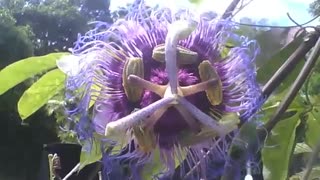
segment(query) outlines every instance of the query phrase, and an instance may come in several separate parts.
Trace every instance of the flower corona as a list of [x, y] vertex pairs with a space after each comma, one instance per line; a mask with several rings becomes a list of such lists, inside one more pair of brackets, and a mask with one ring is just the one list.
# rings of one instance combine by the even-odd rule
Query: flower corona
[[[164, 165], [164, 174], [172, 175], [176, 166], [185, 161], [191, 168], [200, 161], [199, 174], [203, 178], [207, 175], [203, 172], [206, 166], [205, 154], [212, 153], [216, 156], [225, 156], [227, 147], [224, 142], [229, 133], [237, 129], [241, 121], [247, 121], [258, 107], [261, 95], [261, 91], [255, 79], [256, 73], [254, 62], [258, 49], [256, 43], [234, 33], [236, 27], [229, 21], [216, 18], [209, 18], [202, 14], [198, 18], [188, 10], [173, 11], [168, 8], [149, 8], [141, 4], [135, 7], [124, 19], [120, 19], [105, 29], [103, 23], [98, 23], [96, 28], [79, 37], [72, 51], [76, 63], [72, 61], [73, 65], [77, 64], [77, 72], [68, 75], [67, 84], [67, 99], [76, 99], [74, 108], [68, 110], [70, 119], [76, 123], [76, 129], [80, 139], [87, 139], [92, 137], [94, 133], [98, 133], [114, 146], [121, 147], [119, 153], [111, 153], [109, 158], [127, 159], [136, 162], [135, 166], [141, 168], [152, 161], [156, 152], [160, 153], [161, 160]], [[68, 67], [60, 65], [61, 69], [68, 74]], [[227, 43], [232, 43], [233, 47], [227, 48]]]

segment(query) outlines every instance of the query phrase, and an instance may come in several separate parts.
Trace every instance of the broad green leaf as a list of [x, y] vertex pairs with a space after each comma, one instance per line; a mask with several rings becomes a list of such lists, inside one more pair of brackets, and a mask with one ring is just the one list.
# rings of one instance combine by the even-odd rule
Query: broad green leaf
[[320, 114], [318, 113], [314, 110], [313, 110], [309, 113], [308, 114], [308, 118], [306, 124], [307, 125], [305, 134], [306, 138], [305, 136], [306, 145], [307, 144], [312, 148], [314, 148], [319, 140], [320, 119]]
[[225, 180], [234, 179], [235, 174], [234, 173], [235, 168], [238, 168], [238, 166], [234, 166], [234, 164], [240, 165], [241, 166], [245, 166], [247, 161], [251, 155], [255, 155], [259, 150], [260, 144], [257, 132], [257, 124], [254, 122], [245, 122], [241, 127], [239, 131], [233, 139], [230, 147], [228, 151], [228, 157], [231, 159], [227, 162], [231, 164], [227, 166], [221, 179], [221, 180]]
[[142, 171], [141, 175], [143, 180], [149, 180], [154, 178], [152, 177], [156, 175], [166, 168], [164, 166], [161, 162], [160, 157], [160, 152], [157, 148], [153, 154], [152, 161], [151, 159], [150, 163], [146, 164]]
[[257, 124], [254, 122], [246, 122], [246, 123], [242, 125], [238, 133], [234, 139], [233, 140], [231, 146], [229, 150], [229, 154], [232, 159], [240, 163], [245, 163], [249, 154], [253, 154], [257, 152], [258, 152], [260, 145], [258, 136], [257, 131]]
[[[161, 161], [160, 156], [160, 152], [158, 148], [155, 150], [151, 161], [145, 165], [141, 173], [141, 176], [143, 180], [148, 180], [153, 179], [153, 176], [155, 176], [163, 171], [165, 167]], [[176, 153], [175, 162], [175, 168], [177, 168], [180, 164], [186, 157], [187, 153], [185, 152], [178, 152], [180, 153]]]
[[312, 149], [305, 143], [297, 143], [294, 150], [294, 154], [309, 153], [313, 152], [312, 151]]
[[[288, 178], [288, 172], [290, 161], [292, 155], [295, 142], [295, 137], [296, 129], [300, 122], [299, 117], [299, 113], [296, 112], [294, 115], [286, 119], [280, 121], [275, 127], [269, 135], [266, 141], [266, 143], [262, 151], [262, 160], [264, 165], [263, 170], [263, 175], [265, 180], [283, 180]], [[291, 111], [286, 111], [289, 112]]]
[[29, 88], [24, 92], [20, 99], [18, 103], [18, 111], [23, 121], [39, 109], [44, 105], [54, 96], [60, 91], [64, 88], [65, 76], [65, 74], [58, 69], [55, 69], [50, 71], [44, 75], [36, 82]]
[[88, 146], [91, 149], [82, 149], [80, 156], [80, 164], [79, 171], [85, 167], [85, 166], [96, 162], [101, 160], [102, 157], [101, 146], [99, 138], [97, 136], [93, 136], [95, 137], [89, 142], [86, 143], [89, 143]]
[[0, 71], [0, 95], [4, 93], [13, 87], [27, 79], [51, 69], [55, 68], [56, 66], [56, 60], [57, 60], [63, 56], [69, 54], [67, 53], [53, 53], [43, 56], [32, 57], [21, 60], [9, 65]]
[[[262, 108], [262, 112], [260, 112], [264, 114], [264, 116], [260, 118], [263, 122], [267, 122], [272, 116], [281, 103], [281, 102], [286, 94], [288, 89], [277, 93], [276, 93], [269, 97], [269, 98], [264, 104]], [[298, 94], [290, 105], [288, 109], [290, 109], [291, 112], [296, 111], [303, 112], [306, 108], [304, 104], [304, 99], [299, 95]], [[291, 113], [284, 113], [283, 116], [290, 114]]]

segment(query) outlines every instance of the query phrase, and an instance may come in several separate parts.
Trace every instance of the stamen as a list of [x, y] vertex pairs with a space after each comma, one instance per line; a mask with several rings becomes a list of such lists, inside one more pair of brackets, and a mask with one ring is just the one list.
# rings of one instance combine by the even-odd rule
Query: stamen
[[141, 58], [129, 58], [126, 62], [124, 66], [122, 77], [123, 84], [122, 82], [122, 84], [124, 88], [125, 93], [129, 101], [136, 102], [139, 100], [143, 92], [143, 88], [139, 86], [134, 86], [130, 85], [128, 81], [128, 77], [131, 75], [135, 75], [139, 77], [144, 78], [144, 69], [143, 62]]
[[216, 86], [211, 86], [206, 90], [206, 94], [208, 99], [212, 105], [219, 105], [222, 101], [223, 96], [222, 91], [222, 83], [219, 77], [219, 76], [214, 68], [208, 60], [206, 60], [201, 63], [200, 64], [198, 68], [199, 70], [200, 79], [203, 81], [207, 81], [211, 79], [214, 79], [218, 81], [215, 85]]
[[187, 38], [193, 31], [197, 26], [197, 23], [194, 21], [187, 21], [179, 20], [181, 21], [176, 21], [172, 23], [169, 27], [167, 36], [165, 42], [165, 55], [166, 69], [168, 76], [170, 89], [171, 89], [172, 94], [177, 94], [178, 81], [177, 72], [178, 71], [177, 66], [177, 47], [178, 41]]
[[195, 94], [199, 92], [205, 91], [218, 85], [219, 81], [218, 79], [212, 79], [210, 80], [193, 85], [182, 87], [180, 87], [180, 88], [182, 92], [183, 96], [187, 96]]
[[[177, 61], [178, 65], [182, 65], [193, 64], [197, 62], [198, 58], [198, 53], [190, 50], [189, 49], [182, 46], [177, 45]], [[165, 61], [165, 44], [160, 44], [155, 47], [153, 51], [152, 58], [157, 61], [160, 62], [164, 63]]]
[[153, 114], [157, 109], [162, 108], [171, 103], [174, 99], [173, 97], [167, 97], [157, 101], [144, 108], [126, 116], [118, 120], [108, 123], [105, 130], [105, 136], [109, 137], [111, 139], [118, 136], [122, 132], [124, 132], [131, 128], [135, 126], [139, 126], [144, 124], [147, 123], [148, 117], [149, 116]]
[[129, 83], [134, 86], [138, 86], [151, 91], [155, 93], [161, 97], [163, 97], [166, 89], [166, 86], [162, 85], [155, 84], [146, 80], [143, 79], [135, 75], [129, 75], [128, 80]]

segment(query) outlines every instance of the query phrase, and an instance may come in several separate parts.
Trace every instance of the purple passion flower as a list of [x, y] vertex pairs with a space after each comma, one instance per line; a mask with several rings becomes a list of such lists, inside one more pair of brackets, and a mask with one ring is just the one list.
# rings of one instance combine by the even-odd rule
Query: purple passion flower
[[[98, 23], [97, 27], [84, 35], [79, 37], [73, 50], [70, 59], [58, 62], [58, 66], [68, 74], [67, 85], [67, 99], [74, 101], [74, 107], [68, 111], [71, 120], [77, 123], [75, 127], [80, 139], [90, 139], [95, 132], [103, 136], [107, 141], [125, 150], [109, 154], [110, 157], [129, 159], [141, 165], [152, 162], [154, 154], [158, 153], [163, 164], [166, 173], [172, 174], [179, 161], [186, 161], [190, 168], [197, 166], [203, 177], [207, 161], [204, 157], [210, 153], [218, 159], [224, 158], [227, 150], [226, 140], [230, 132], [235, 131], [240, 123], [248, 120], [257, 109], [260, 103], [261, 92], [256, 80], [256, 74], [254, 60], [258, 50], [256, 43], [234, 33], [236, 27], [229, 20], [211, 19], [203, 15], [195, 20], [196, 16], [187, 10], [182, 10], [175, 12], [167, 8], [152, 9], [139, 5], [128, 14], [125, 19], [120, 19], [112, 25], [107, 27], [102, 23]], [[228, 43], [234, 46], [228, 48]]]

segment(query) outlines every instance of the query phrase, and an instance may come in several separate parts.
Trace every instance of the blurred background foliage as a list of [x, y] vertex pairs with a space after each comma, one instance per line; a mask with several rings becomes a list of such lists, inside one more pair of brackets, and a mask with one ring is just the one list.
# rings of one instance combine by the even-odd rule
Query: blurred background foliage
[[[18, 60], [29, 57], [43, 55], [53, 52], [64, 52], [71, 48], [76, 40], [79, 33], [83, 34], [90, 29], [89, 23], [93, 21], [102, 20], [111, 23], [112, 19], [109, 10], [110, 1], [106, 0], [7, 0], [0, 0], [0, 69]], [[27, 124], [21, 124], [21, 120], [17, 111], [17, 103], [19, 98], [29, 85], [35, 81], [38, 77], [34, 78], [18, 85], [0, 97], [0, 143], [0, 179], [4, 179], [35, 180], [38, 172], [43, 144], [55, 142], [59, 142], [56, 129], [56, 118], [49, 112], [43, 108], [29, 118]]]
[[[90, 22], [97, 21], [103, 21], [111, 23], [129, 12], [124, 7], [114, 12], [109, 12], [110, 0], [0, 0], [0, 69], [18, 60], [33, 56], [39, 56], [55, 52], [67, 52], [68, 48], [72, 47], [77, 38], [78, 34], [83, 34], [91, 28]], [[0, 97], [0, 179], [34, 180], [39, 170], [41, 154], [43, 144], [58, 142], [71, 142], [75, 139], [73, 132], [63, 133], [56, 126], [65, 120], [61, 109], [53, 103], [49, 104], [29, 117], [26, 124], [22, 122], [17, 109], [17, 103], [20, 97], [30, 84], [39, 79], [40, 74], [12, 88]], [[286, 143], [286, 148], [279, 151], [271, 148], [262, 150], [265, 167], [271, 172], [276, 172], [274, 176], [264, 176], [268, 179], [276, 179], [280, 177], [299, 177], [299, 172], [304, 170], [305, 162], [311, 151], [305, 150], [314, 147], [318, 136], [317, 132], [320, 127], [320, 67], [319, 62], [302, 90], [288, 111], [294, 111], [293, 115], [286, 117], [289, 121], [283, 121], [275, 130], [281, 135], [283, 127], [293, 127], [287, 133], [276, 137], [270, 137], [267, 142], [270, 146]], [[259, 82], [263, 84], [292, 53], [302, 42], [302, 38], [295, 38], [294, 34], [300, 28], [280, 28], [254, 27], [241, 24], [236, 31], [251, 38], [257, 39], [261, 47], [261, 54], [257, 57], [258, 75]], [[281, 86], [277, 92], [267, 101], [262, 110], [264, 122], [271, 116], [288, 87], [299, 71], [297, 68]], [[262, 25], [268, 24], [268, 18], [255, 21], [249, 18], [242, 18], [240, 23]], [[310, 12], [315, 16], [320, 15], [320, 0], [316, 0], [310, 7]], [[280, 157], [284, 155], [288, 157], [283, 163], [274, 164], [272, 157]], [[52, 99], [61, 103], [63, 96], [63, 91]], [[314, 175], [320, 169], [318, 164], [314, 169]], [[212, 19], [217, 15], [212, 12], [208, 14]], [[290, 140], [284, 138], [294, 136]]]

